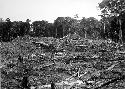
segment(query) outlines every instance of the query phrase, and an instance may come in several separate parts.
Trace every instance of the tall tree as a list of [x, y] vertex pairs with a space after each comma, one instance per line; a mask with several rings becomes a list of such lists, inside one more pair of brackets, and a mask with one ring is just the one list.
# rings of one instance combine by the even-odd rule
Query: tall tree
[[43, 36], [43, 37], [47, 36], [47, 30], [46, 30], [48, 22], [43, 20], [41, 21], [35, 21], [32, 23], [33, 25], [34, 32], [36, 36]]
[[97, 37], [97, 36], [100, 31], [99, 32], [99, 27], [100, 23], [96, 18], [92, 17], [86, 18], [84, 16], [80, 23], [82, 28], [84, 31], [84, 36], [86, 39], [88, 35], [89, 37], [93, 38]]
[[54, 21], [55, 28], [57, 31], [58, 36], [60, 33], [60, 37], [62, 37], [70, 33], [73, 34], [75, 31], [76, 33], [79, 32], [81, 26], [80, 25], [80, 20], [75, 19], [70, 17], [58, 17], [55, 21], [55, 23]]
[[120, 14], [125, 11], [125, 0], [104, 0], [99, 4], [99, 8], [101, 9], [102, 14], [106, 13], [110, 15], [111, 16], [115, 16], [119, 19], [118, 20], [120, 26], [119, 35], [119, 39], [121, 42], [122, 44], [123, 42], [123, 40], [122, 37], [123, 39], [122, 34], [122, 29], [121, 28], [122, 22]]
[[63, 17], [58, 17], [54, 22], [54, 26], [56, 30], [56, 37], [58, 38], [62, 38], [63, 36], [64, 28], [64, 24], [65, 18]]
[[2, 30], [3, 28], [2, 33], [2, 41], [6, 41], [4, 42], [10, 41], [10, 30], [12, 26], [12, 23], [10, 19], [8, 18], [7, 17], [6, 22], [2, 22]]
[[48, 23], [47, 25], [47, 29], [46, 30], [49, 38], [50, 37], [55, 37], [55, 33], [54, 24], [52, 23]]
[[84, 36], [86, 39], [87, 35], [87, 18], [83, 17], [80, 23], [84, 31]]

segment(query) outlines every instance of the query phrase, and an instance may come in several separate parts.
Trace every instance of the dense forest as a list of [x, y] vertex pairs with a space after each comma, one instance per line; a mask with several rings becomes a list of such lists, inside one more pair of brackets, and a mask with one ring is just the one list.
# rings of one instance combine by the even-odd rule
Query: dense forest
[[80, 20], [76, 19], [79, 17], [74, 18], [68, 17], [59, 17], [52, 23], [48, 23], [50, 22], [43, 20], [31, 22], [28, 18], [25, 22], [21, 21], [12, 21], [8, 18], [4, 21], [0, 21], [0, 58], [1, 64], [0, 63], [1, 76], [1, 89], [61, 89], [125, 89], [125, 46], [124, 42], [125, 42], [125, 0], [103, 0], [99, 4], [98, 8], [100, 9], [101, 13], [101, 19], [99, 20], [93, 17], [86, 18], [84, 17]]
[[[80, 35], [81, 37], [93, 39], [108, 39], [108, 38], [113, 40], [113, 41], [117, 42], [120, 40], [124, 41], [125, 37], [125, 30], [124, 32], [125, 26], [125, 13], [124, 11], [120, 13], [120, 16], [112, 16], [102, 17], [101, 20], [98, 21], [96, 18], [92, 17], [87, 18], [83, 17], [84, 18], [80, 20], [74, 19], [76, 18], [66, 17], [59, 17], [53, 22], [55, 23], [48, 23], [48, 22], [44, 20], [40, 21], [36, 21], [32, 22], [32, 24], [29, 23], [28, 20], [26, 22], [18, 21], [11, 22], [9, 18], [4, 22], [0, 22], [0, 31], [1, 29], [0, 37], [1, 41], [6, 42], [11, 41], [17, 37], [19, 36], [23, 36], [28, 35], [32, 37], [47, 37], [62, 38], [67, 35], [76, 33]], [[121, 18], [121, 23], [120, 25], [119, 18]], [[120, 33], [121, 31], [121, 35]]]

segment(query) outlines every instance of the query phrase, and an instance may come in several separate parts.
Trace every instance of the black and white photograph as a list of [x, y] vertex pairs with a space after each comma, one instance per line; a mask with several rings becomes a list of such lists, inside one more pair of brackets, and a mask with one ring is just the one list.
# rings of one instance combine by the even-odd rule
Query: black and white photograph
[[125, 89], [125, 0], [0, 0], [0, 89]]

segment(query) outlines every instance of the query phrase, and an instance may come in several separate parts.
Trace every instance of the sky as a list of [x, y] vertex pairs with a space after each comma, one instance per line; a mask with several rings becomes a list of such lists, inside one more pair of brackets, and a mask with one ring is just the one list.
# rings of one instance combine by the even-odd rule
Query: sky
[[26, 21], [26, 19], [31, 19], [29, 20], [34, 21], [45, 20], [50, 22], [54, 22], [54, 20], [58, 17], [65, 17], [69, 16], [70, 17], [74, 17], [74, 15], [78, 14], [79, 18], [86, 17], [86, 18], [90, 17], [94, 17], [98, 19], [101, 18], [98, 16], [100, 13], [97, 7], [98, 5], [102, 0], [0, 0], [0, 18], [3, 18], [5, 20], [6, 18], [10, 18], [11, 21]]

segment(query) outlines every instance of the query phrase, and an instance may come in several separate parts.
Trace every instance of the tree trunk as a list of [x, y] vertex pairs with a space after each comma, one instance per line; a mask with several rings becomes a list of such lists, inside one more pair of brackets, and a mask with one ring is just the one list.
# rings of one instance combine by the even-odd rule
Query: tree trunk
[[105, 27], [106, 29], [105, 25], [105, 21], [104, 24], [104, 35], [105, 33]]
[[106, 24], [104, 20], [104, 39], [106, 39], [106, 32], [105, 34], [106, 28]]
[[56, 29], [56, 33], [55, 37], [57, 37], [57, 27]]
[[85, 28], [85, 39], [87, 36], [87, 32]]
[[30, 89], [30, 87], [28, 85], [28, 77], [23, 77], [21, 84], [22, 89]]
[[64, 25], [63, 28], [63, 36], [62, 39], [64, 36]]
[[120, 30], [119, 31], [119, 41], [122, 45], [123, 44], [122, 35], [122, 31], [121, 27], [122, 23], [121, 25], [121, 19], [119, 19]]
[[51, 85], [51, 89], [55, 89], [55, 83], [52, 82]]

